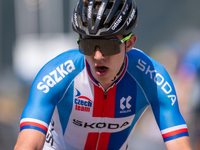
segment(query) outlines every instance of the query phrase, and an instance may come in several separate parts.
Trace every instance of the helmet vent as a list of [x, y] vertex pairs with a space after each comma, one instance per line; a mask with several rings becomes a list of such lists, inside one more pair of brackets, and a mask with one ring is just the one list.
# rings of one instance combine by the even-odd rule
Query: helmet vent
[[117, 10], [120, 10], [121, 11], [124, 5], [124, 4], [125, 3], [121, 2]]
[[88, 5], [88, 0], [83, 0], [84, 6], [87, 7]]
[[[107, 28], [111, 26], [113, 26], [111, 25], [115, 22], [124, 6], [124, 1], [121, 1], [119, 5], [118, 3], [118, 6], [115, 10], [115, 12], [113, 12], [112, 18], [108, 16], [106, 16], [110, 18], [108, 19], [107, 19], [104, 25], [105, 28]], [[114, 6], [114, 2], [112, 1], [110, 1], [108, 5], [107, 10], [109, 9], [109, 12], [114, 10], [111, 9], [113, 9], [112, 6]], [[123, 21], [120, 23], [118, 27], [121, 27], [122, 26], [125, 19], [123, 17]], [[108, 13], [107, 15], [109, 15]]]
[[96, 1], [94, 5], [95, 10], [96, 9], [99, 9], [101, 5], [102, 2], [100, 1]]
[[132, 4], [131, 4], [128, 10], [128, 12], [131, 12], [132, 6]]
[[74, 31], [78, 32], [76, 33], [92, 36], [104, 36], [113, 34], [120, 35], [126, 35], [131, 32], [137, 24], [138, 18], [138, 13], [136, 5], [135, 0], [80, 0], [77, 4], [74, 11], [72, 23]]
[[111, 9], [114, 3], [113, 2], [109, 2], [107, 6], [107, 9]]

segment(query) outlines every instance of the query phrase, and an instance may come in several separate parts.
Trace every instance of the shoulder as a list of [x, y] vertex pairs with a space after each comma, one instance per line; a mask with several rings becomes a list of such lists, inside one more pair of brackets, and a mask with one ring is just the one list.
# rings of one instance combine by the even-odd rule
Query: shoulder
[[[73, 84], [74, 79], [85, 67], [84, 55], [80, 54], [77, 50], [72, 50], [63, 53], [54, 58], [44, 65], [37, 75], [32, 85], [30, 92], [28, 101], [22, 115], [22, 119], [27, 118], [29, 118], [24, 120], [24, 122], [29, 121], [42, 123], [46, 128], [47, 127], [49, 123], [51, 118], [51, 114], [53, 113], [54, 109], [58, 102], [62, 100], [66, 93], [66, 91], [70, 91], [70, 94], [73, 93], [73, 88], [69, 88], [69, 87], [74, 85]], [[41, 130], [44, 133], [46, 133], [46, 129], [45, 127], [45, 131]], [[42, 114], [47, 114], [45, 115], [40, 115]], [[71, 100], [70, 98], [68, 97], [70, 101]], [[30, 118], [34, 118], [35, 119], [30, 119]]]
[[143, 61], [147, 63], [151, 63], [160, 64], [158, 63], [153, 59], [141, 50], [139, 49], [134, 48], [128, 52], [127, 55], [129, 59], [129, 62], [132, 63], [138, 63], [138, 61]]
[[56, 64], [62, 63], [68, 60], [70, 60], [74, 62], [75, 63], [77, 63], [83, 60], [84, 59], [84, 55], [81, 54], [78, 49], [72, 49], [74, 50], [70, 50], [62, 53], [57, 56], [48, 62], [45, 66], [51, 65], [56, 63], [54, 62], [58, 62]]
[[47, 93], [51, 90], [56, 89], [54, 90], [58, 89], [53, 87], [59, 87], [59, 91], [62, 88], [66, 88], [74, 78], [80, 71], [82, 71], [85, 66], [84, 57], [84, 55], [80, 54], [78, 50], [74, 49], [76, 50], [73, 50], [67, 51], [59, 55], [51, 60], [46, 64], [43, 67], [39, 72], [36, 77], [33, 83], [32, 87], [36, 89], [35, 90], [45, 93]]
[[172, 95], [176, 95], [175, 92], [171, 78], [165, 68], [159, 63], [147, 55], [143, 52], [137, 49], [132, 49], [131, 51], [127, 53], [128, 59], [128, 65], [127, 70], [131, 75], [137, 82], [143, 90], [147, 96], [150, 102], [152, 102], [159, 99], [168, 99], [169, 94]]
[[143, 71], [141, 72], [145, 72], [152, 70], [156, 70], [156, 72], [159, 70], [163, 72], [164, 71], [166, 71], [164, 67], [159, 63], [146, 54], [142, 51], [138, 49], [134, 49], [136, 48], [133, 49], [127, 53], [128, 59], [128, 67], [131, 72], [135, 72], [139, 71], [139, 72]]

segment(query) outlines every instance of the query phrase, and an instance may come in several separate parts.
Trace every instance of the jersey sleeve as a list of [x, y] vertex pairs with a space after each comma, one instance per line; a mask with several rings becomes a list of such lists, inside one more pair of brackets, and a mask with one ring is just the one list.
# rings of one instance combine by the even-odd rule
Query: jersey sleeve
[[170, 77], [163, 67], [161, 67], [157, 69], [158, 72], [162, 72], [162, 74], [157, 75], [156, 81], [157, 83], [157, 96], [154, 101], [153, 99], [151, 102], [151, 106], [156, 120], [159, 127], [161, 131], [162, 136], [165, 142], [171, 140], [184, 136], [188, 136], [188, 133], [187, 126], [179, 110], [178, 101], [174, 86]]
[[162, 135], [163, 139], [165, 142], [171, 140], [184, 136], [188, 136], [188, 133], [187, 126], [179, 110], [177, 97], [175, 89], [172, 81], [169, 75], [163, 66], [142, 52], [137, 50], [133, 50], [133, 52], [130, 52], [129, 57], [134, 57], [130, 59], [129, 59], [133, 65], [132, 68], [132, 73], [133, 75], [141, 86], [141, 87], [145, 94], [148, 102], [151, 106], [157, 123]]
[[152, 70], [155, 70], [153, 81], [154, 82], [152, 86], [153, 88], [155, 85], [155, 93], [156, 95], [152, 97], [154, 98], [149, 98], [152, 109], [157, 123], [160, 129], [164, 142], [178, 138], [184, 136], [188, 136], [188, 133], [187, 126], [180, 112], [178, 104], [178, 101], [174, 85], [169, 75], [165, 69], [162, 65], [151, 59], [152, 63], [152, 64], [151, 68], [155, 68]]
[[46, 135], [48, 127], [49, 124], [54, 111], [55, 107], [59, 101], [61, 101], [64, 94], [74, 77], [80, 71], [78, 71], [84, 64], [80, 62], [84, 62], [82, 56], [75, 50], [71, 50], [73, 51], [68, 51], [60, 55], [53, 59], [49, 62], [40, 70], [33, 83], [30, 92], [28, 101], [23, 111], [20, 122], [20, 131], [24, 129], [34, 129], [42, 132]]

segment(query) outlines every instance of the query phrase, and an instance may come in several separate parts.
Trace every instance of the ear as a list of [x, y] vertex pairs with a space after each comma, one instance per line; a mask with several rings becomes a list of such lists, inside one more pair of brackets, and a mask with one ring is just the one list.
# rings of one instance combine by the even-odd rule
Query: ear
[[129, 40], [127, 40], [126, 48], [126, 52], [130, 51], [133, 47], [137, 39], [137, 36], [133, 34]]

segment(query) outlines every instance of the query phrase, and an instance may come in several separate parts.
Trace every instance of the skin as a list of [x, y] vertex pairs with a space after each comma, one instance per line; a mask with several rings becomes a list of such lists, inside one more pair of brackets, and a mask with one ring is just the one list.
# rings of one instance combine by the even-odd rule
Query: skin
[[190, 141], [189, 137], [185, 136], [183, 137], [182, 137], [169, 141], [165, 142], [165, 143], [167, 150], [192, 150], [191, 147]]
[[[89, 64], [92, 74], [95, 79], [100, 82], [101, 86], [106, 90], [107, 89], [111, 86], [114, 81], [112, 81], [120, 69], [121, 66], [124, 60], [125, 54], [125, 45], [124, 43], [120, 45], [121, 47], [121, 52], [118, 54], [111, 56], [103, 56], [103, 55], [98, 47], [96, 49], [93, 55], [89, 56], [85, 56], [86, 59]], [[15, 146], [14, 150], [42, 150], [45, 140], [45, 134], [36, 130], [32, 129], [23, 129], [19, 134], [17, 142]], [[181, 137], [164, 143], [166, 144], [167, 150], [191, 150], [190, 142], [189, 137], [184, 136], [186, 137]], [[129, 40], [127, 40], [126, 48], [126, 52], [130, 51], [135, 43], [137, 38], [134, 34], [133, 34]], [[123, 39], [123, 35], [118, 35], [120, 36], [117, 36], [119, 40]], [[102, 70], [98, 68], [103, 66], [107, 68]], [[104, 37], [107, 38], [116, 38], [114, 37]], [[85, 38], [89, 38], [87, 37], [82, 37]], [[121, 75], [117, 76], [118, 77]]]
[[14, 150], [42, 150], [43, 146], [44, 146], [45, 138], [46, 138], [45, 134], [39, 131], [32, 129], [26, 129], [22, 130], [19, 134], [17, 142], [15, 146]]
[[[125, 52], [127, 52], [131, 50], [137, 39], [136, 35], [132, 35], [130, 39], [128, 41], [127, 39], [126, 50], [125, 49], [125, 43], [120, 44], [121, 50], [122, 51], [118, 54], [110, 56], [104, 56], [101, 52], [99, 47], [96, 47], [95, 51], [94, 51], [93, 55], [89, 56], [86, 55], [85, 57], [90, 66], [91, 72], [93, 76], [101, 85], [104, 89], [105, 90], [106, 90], [111, 86], [114, 81], [113, 80], [116, 75], [119, 71], [124, 61], [125, 56]], [[117, 35], [117, 38], [120, 39], [120, 40], [124, 38], [123, 37], [122, 35]], [[106, 38], [116, 38], [115, 36], [109, 36], [107, 37], [103, 37]], [[102, 70], [100, 68], [102, 67], [106, 67], [106, 69]], [[88, 38], [90, 37], [83, 36], [83, 38]], [[121, 75], [119, 74], [115, 80]]]

